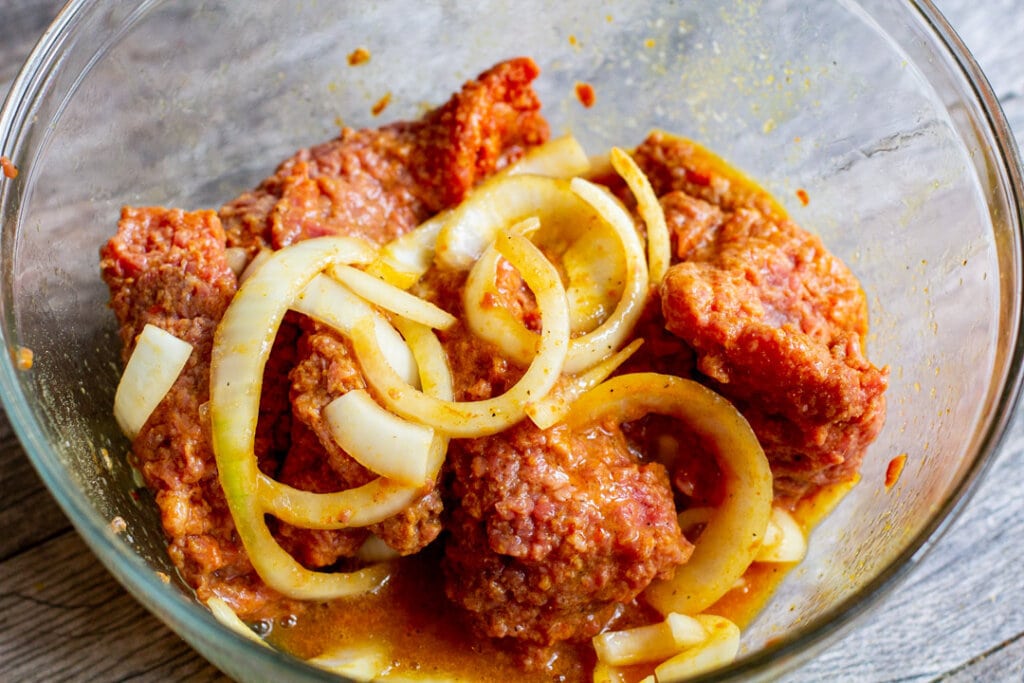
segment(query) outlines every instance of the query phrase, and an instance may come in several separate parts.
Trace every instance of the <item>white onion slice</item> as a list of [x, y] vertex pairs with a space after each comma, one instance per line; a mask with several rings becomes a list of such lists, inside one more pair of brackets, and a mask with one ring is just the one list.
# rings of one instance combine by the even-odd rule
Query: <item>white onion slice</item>
[[734, 661], [738, 652], [740, 643], [740, 630], [736, 624], [722, 617], [708, 614], [701, 614], [694, 617], [700, 623], [708, 634], [706, 640], [697, 646], [687, 649], [659, 665], [655, 669], [655, 676], [658, 683], [674, 683], [717, 669]]
[[264, 367], [281, 321], [291, 302], [318, 273], [334, 263], [369, 262], [375, 254], [364, 242], [348, 238], [326, 237], [304, 241], [276, 252], [241, 286], [225, 313], [216, 331], [211, 359], [210, 411], [214, 451], [222, 487], [239, 536], [256, 571], [267, 585], [294, 599], [321, 600], [365, 592], [379, 586], [389, 573], [386, 567], [377, 565], [349, 573], [319, 573], [304, 568], [277, 543], [267, 528], [258, 490], [259, 472], [254, 452], [254, 441]]
[[635, 353], [642, 345], [645, 340], [637, 338], [625, 347], [579, 375], [567, 376], [543, 398], [526, 406], [526, 413], [539, 429], [546, 429], [563, 420], [571, 411], [573, 402], [580, 396], [606, 379]]
[[259, 250], [254, 257], [248, 263], [238, 277], [238, 283], [239, 287], [246, 280], [269, 258], [274, 251], [268, 248], [264, 248]]
[[[378, 258], [367, 268], [368, 272], [402, 289], [407, 289], [420, 279], [433, 262], [438, 234], [452, 215], [452, 210], [446, 210], [429, 219], [413, 230], [398, 237], [381, 248]], [[579, 143], [571, 136], [564, 136], [531, 149], [518, 161], [484, 181], [473, 193], [511, 176], [526, 174], [564, 178], [586, 173], [589, 168], [589, 160]]]
[[693, 615], [703, 611], [730, 590], [752, 562], [764, 537], [771, 511], [773, 493], [771, 472], [762, 449], [745, 419], [729, 402], [709, 389], [695, 382], [657, 373], [638, 373], [618, 376], [604, 382], [580, 397], [566, 421], [571, 427], [613, 418], [620, 423], [635, 420], [651, 412], [679, 419], [713, 446], [724, 484], [725, 499], [714, 511], [703, 531], [688, 562], [677, 568], [672, 579], [653, 581], [643, 593], [647, 602], [664, 614], [674, 612]]
[[426, 424], [449, 436], [469, 438], [494, 434], [523, 419], [527, 404], [546, 395], [557, 381], [562, 371], [568, 344], [569, 324], [565, 293], [554, 267], [526, 237], [501, 233], [495, 243], [498, 250], [519, 272], [536, 297], [543, 324], [540, 347], [530, 366], [517, 383], [502, 395], [481, 401], [457, 402], [442, 400], [419, 391], [405, 382], [389, 367], [368, 327], [368, 319], [358, 324], [353, 331], [353, 346], [367, 382], [386, 406], [400, 416]]
[[308, 663], [353, 681], [368, 682], [376, 680], [385, 673], [391, 667], [393, 658], [385, 647], [376, 641], [358, 645], [351, 645], [307, 660]]
[[616, 172], [624, 179], [637, 201], [639, 212], [645, 223], [647, 232], [649, 275], [651, 283], [658, 284], [664, 277], [671, 261], [671, 251], [670, 238], [663, 209], [647, 177], [629, 154], [618, 148], [611, 148], [610, 161]]
[[626, 666], [639, 663], [662, 661], [678, 653], [682, 650], [702, 643], [708, 635], [701, 623], [693, 617], [670, 612], [662, 622], [616, 631], [607, 631], [596, 636], [591, 640], [599, 660], [614, 666]]
[[799, 524], [788, 511], [779, 507], [773, 507], [765, 539], [754, 561], [763, 562], [790, 563], [801, 561], [806, 553], [807, 547], [807, 541], [803, 531]]
[[135, 438], [153, 412], [174, 384], [190, 358], [193, 346], [155, 325], [147, 324], [139, 335], [117, 387], [114, 400], [114, 416], [123, 432], [131, 439]]
[[407, 344], [388, 322], [365, 301], [343, 285], [326, 275], [320, 274], [315, 277], [292, 302], [291, 308], [331, 327], [346, 336], [351, 336], [353, 322], [368, 317], [373, 318], [378, 341], [389, 363], [404, 380], [418, 386], [418, 373], [415, 361]]
[[372, 275], [348, 266], [336, 266], [329, 271], [331, 276], [369, 303], [406, 318], [442, 330], [448, 329], [458, 321], [455, 317], [432, 303], [394, 286]]
[[[589, 299], [602, 305], [606, 297], [602, 292], [615, 284], [606, 280], [619, 278], [618, 299], [613, 311], [595, 328], [571, 340], [564, 370], [572, 374], [580, 373], [614, 352], [628, 339], [643, 311], [649, 283], [643, 246], [629, 214], [607, 191], [581, 178], [575, 178], [568, 182], [531, 176], [518, 176], [491, 188], [491, 194], [481, 199], [481, 204], [453, 218], [439, 237], [439, 255], [450, 253], [453, 266], [471, 257], [475, 260], [463, 294], [467, 323], [475, 334], [499, 347], [506, 356], [521, 365], [527, 365], [537, 348], [537, 336], [504, 309], [483, 304], [497, 266], [496, 255], [488, 251], [485, 244], [476, 253], [477, 244], [492, 235], [497, 226], [518, 220], [528, 208], [540, 214], [541, 228], [533, 238], [546, 252], [559, 254], [570, 259], [566, 266], [572, 266], [574, 244], [582, 243], [581, 251], [593, 250], [603, 244], [598, 226], [610, 228], [617, 241], [623, 273], [616, 276], [617, 268], [592, 281], [584, 269], [567, 267], [574, 292], [575, 309], [592, 322]], [[616, 258], [610, 253], [600, 261], [612, 263]], [[573, 314], [574, 323], [582, 317], [578, 314]]]
[[328, 427], [336, 443], [349, 455], [372, 472], [405, 485], [414, 487], [427, 485], [430, 449], [435, 430], [427, 426], [405, 420], [382, 408], [363, 390], [351, 390], [330, 402], [323, 411]]

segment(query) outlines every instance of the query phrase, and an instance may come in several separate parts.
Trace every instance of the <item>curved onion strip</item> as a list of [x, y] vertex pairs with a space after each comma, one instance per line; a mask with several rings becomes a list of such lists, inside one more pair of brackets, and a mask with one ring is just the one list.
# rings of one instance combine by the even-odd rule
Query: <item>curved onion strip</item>
[[329, 403], [322, 412], [334, 440], [345, 452], [362, 465], [376, 474], [412, 487], [427, 485], [429, 454], [435, 430], [425, 425], [407, 421], [382, 408], [365, 390], [358, 389], [346, 392]]
[[113, 411], [116, 420], [125, 435], [134, 439], [150, 416], [172, 387], [190, 358], [193, 348], [191, 344], [154, 325], [146, 324], [139, 336], [116, 389]]
[[324, 274], [318, 274], [291, 303], [290, 308], [329, 326], [346, 336], [351, 334], [352, 323], [368, 316], [373, 318], [379, 342], [390, 364], [407, 382], [417, 384], [417, 370], [415, 361], [409, 347], [388, 323], [383, 316], [365, 301], [343, 285]]
[[247, 264], [238, 277], [238, 284], [239, 286], [253, 274], [266, 260], [274, 251], [268, 248], [261, 248], [256, 254]]
[[493, 243], [485, 250], [471, 270], [464, 284], [462, 294], [464, 318], [467, 326], [476, 336], [497, 346], [504, 356], [521, 366], [527, 366], [536, 354], [540, 337], [529, 330], [504, 307], [487, 303], [495, 292], [493, 285], [500, 255]]
[[377, 587], [388, 575], [384, 566], [373, 566], [350, 573], [317, 573], [304, 568], [277, 543], [267, 527], [257, 491], [259, 471], [254, 453], [254, 436], [258, 413], [263, 370], [280, 323], [290, 303], [319, 271], [336, 262], [369, 262], [373, 257], [373, 250], [365, 243], [349, 238], [328, 237], [305, 241], [274, 253], [238, 290], [217, 328], [211, 357], [210, 410], [214, 451], [222, 487], [238, 533], [255, 569], [267, 585], [292, 598], [321, 600], [364, 592]]
[[[381, 248], [377, 259], [367, 268], [368, 272], [402, 289], [407, 289], [420, 279], [429, 268], [434, 258], [436, 241], [439, 233], [451, 216], [453, 210], [446, 210], [429, 219], [413, 230], [398, 237]], [[529, 174], [552, 177], [567, 178], [588, 172], [590, 162], [577, 140], [571, 136], [565, 136], [532, 148], [519, 160], [486, 180], [474, 192], [514, 175]]]
[[[571, 374], [577, 374], [593, 366], [620, 347], [630, 335], [640, 316], [648, 293], [649, 282], [643, 246], [631, 218], [624, 208], [603, 189], [581, 178], [574, 178], [568, 185], [568, 189], [601, 216], [618, 238], [625, 256], [625, 283], [621, 296], [611, 314], [599, 325], [586, 334], [571, 339], [564, 370]], [[497, 256], [484, 249], [471, 270], [463, 295], [467, 323], [475, 334], [499, 347], [508, 358], [525, 366], [532, 358], [537, 346], [537, 336], [503, 308], [485, 306], [484, 301], [497, 266]], [[547, 202], [543, 210], [547, 214], [563, 211], [580, 211], [562, 194], [567, 187], [559, 182], [550, 181], [545, 184], [533, 184], [529, 187], [507, 189], [509, 196], [514, 198], [508, 216], [515, 214], [528, 199]], [[463, 239], [465, 249], [471, 241], [470, 237], [458, 238], [453, 236], [452, 240]], [[591, 284], [604, 288], [604, 283], [596, 282]], [[522, 189], [523, 196], [516, 195]]]
[[658, 683], [670, 683], [682, 681], [726, 665], [735, 660], [740, 644], [740, 630], [736, 624], [722, 617], [708, 614], [701, 614], [694, 617], [701, 624], [708, 635], [706, 640], [700, 644], [684, 650], [677, 655], [667, 660], [655, 668], [655, 676]]
[[672, 579], [654, 581], [644, 592], [645, 599], [662, 613], [697, 614], [711, 605], [732, 588], [754, 559], [766, 530], [771, 511], [773, 493], [771, 472], [761, 447], [745, 419], [728, 401], [698, 383], [655, 373], [637, 373], [615, 377], [592, 389], [577, 400], [567, 420], [571, 427], [612, 418], [619, 422], [631, 421], [651, 412], [679, 419], [714, 446], [725, 489], [725, 499], [715, 510], [705, 527], [688, 562], [677, 568]]
[[409, 293], [363, 271], [347, 266], [337, 266], [329, 270], [330, 275], [366, 301], [383, 309], [437, 329], [447, 330], [458, 321], [455, 317], [432, 303]]
[[266, 647], [271, 648], [270, 644], [258, 636], [237, 614], [224, 600], [215, 596], [209, 598], [206, 602], [207, 607], [218, 622], [245, 638]]
[[622, 349], [583, 373], [575, 376], [568, 376], [543, 398], [526, 406], [526, 413], [539, 429], [547, 429], [562, 420], [571, 411], [573, 402], [581, 395], [606, 379], [635, 353], [645, 340], [638, 338]]
[[621, 298], [610, 316], [599, 326], [587, 334], [572, 340], [569, 357], [566, 361], [565, 371], [574, 374], [593, 366], [621, 346], [631, 334], [642, 313], [648, 293], [649, 283], [648, 272], [641, 242], [631, 218], [624, 208], [605, 190], [582, 178], [574, 178], [571, 182], [571, 190], [596, 210], [615, 231], [621, 241], [626, 261], [626, 284]]
[[526, 404], [547, 394], [560, 376], [568, 345], [569, 323], [564, 289], [554, 268], [533, 244], [525, 237], [501, 233], [496, 241], [497, 249], [520, 273], [535, 295], [542, 318], [543, 328], [540, 347], [532, 363], [520, 380], [504, 394], [485, 400], [470, 402], [457, 402], [441, 400], [417, 390], [401, 380], [384, 359], [366, 320], [356, 325], [352, 335], [353, 346], [368, 383], [388, 408], [400, 416], [427, 424], [448, 436], [469, 438], [494, 434], [524, 418]]
[[[285, 522], [311, 529], [335, 529], [371, 525], [396, 514], [410, 505], [423, 493], [423, 487], [405, 487], [383, 478], [376, 479], [360, 487], [334, 493], [319, 494], [288, 487], [259, 472], [258, 479], [258, 493], [264, 509]], [[451, 400], [453, 396], [453, 380], [443, 348], [430, 328], [398, 317], [395, 324], [408, 343], [415, 360], [424, 392], [443, 400]], [[427, 475], [428, 482], [436, 479], [444, 460], [448, 444], [448, 438], [435, 433], [431, 446]]]
[[420, 380], [424, 393], [449, 402], [454, 399], [454, 380], [448, 365], [446, 352], [434, 333], [429, 327], [397, 316], [393, 322], [409, 346], [419, 369]]
[[577, 221], [571, 219], [588, 210], [569, 190], [569, 181], [537, 175], [523, 174], [509, 176], [483, 184], [455, 209], [438, 235], [436, 246], [436, 259], [441, 265], [458, 270], [469, 270], [498, 233], [530, 216], [537, 216], [545, 227], [557, 219], [576, 228]]
[[664, 277], [671, 261], [671, 251], [670, 238], [663, 209], [647, 177], [629, 154], [618, 148], [611, 148], [610, 161], [616, 172], [624, 179], [637, 201], [639, 212], [645, 223], [647, 232], [648, 262], [651, 282], [658, 285]]
[[240, 277], [249, 262], [248, 251], [242, 247], [229, 247], [224, 250], [225, 258], [230, 269], [234, 272], [236, 279]]

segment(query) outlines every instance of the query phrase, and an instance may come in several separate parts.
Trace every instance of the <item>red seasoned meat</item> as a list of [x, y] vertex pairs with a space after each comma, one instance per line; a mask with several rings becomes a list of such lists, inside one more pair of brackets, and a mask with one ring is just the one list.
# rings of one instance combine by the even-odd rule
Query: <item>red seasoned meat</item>
[[667, 474], [660, 464], [641, 464], [630, 452], [623, 433], [614, 425], [605, 425], [575, 434], [563, 425], [542, 432], [526, 420], [506, 432], [487, 438], [452, 441], [448, 458], [451, 474], [452, 511], [444, 563], [448, 596], [469, 611], [480, 630], [490, 637], [506, 637], [543, 647], [559, 641], [587, 639], [597, 633], [614, 614], [618, 605], [632, 600], [656, 577], [668, 575], [693, 551], [679, 529]]
[[193, 345], [194, 350], [183, 372], [133, 441], [133, 457], [149, 488], [153, 491], [169, 541], [169, 554], [187, 581], [194, 586], [201, 600], [218, 594], [240, 611], [252, 613], [262, 608], [268, 596], [275, 595], [260, 582], [235, 535], [234, 528], [218, 479], [203, 408], [209, 396], [209, 361], [214, 331], [236, 288], [236, 280], [224, 257], [225, 237], [217, 214], [207, 211], [188, 213], [178, 210], [154, 208], [124, 208], [116, 236], [101, 249], [101, 272], [111, 291], [111, 305], [120, 322], [125, 358], [133, 350], [136, 336], [147, 323], [156, 325]]
[[887, 370], [875, 367], [864, 356], [863, 343], [868, 327], [866, 299], [855, 277], [816, 237], [795, 226], [765, 194], [741, 178], [721, 172], [687, 142], [655, 133], [636, 152], [636, 159], [650, 178], [666, 212], [679, 262], [672, 266], [660, 289], [665, 326], [696, 353], [698, 373], [716, 390], [734, 402], [750, 422], [772, 465], [777, 495], [792, 500], [816, 491], [820, 486], [853, 478], [866, 450], [884, 423]]
[[226, 204], [220, 211], [230, 244], [254, 249], [263, 246], [278, 248], [309, 237], [330, 234], [357, 236], [381, 245], [441, 210], [459, 203], [477, 182], [521, 157], [528, 147], [546, 141], [549, 128], [540, 113], [540, 103], [530, 84], [540, 72], [534, 61], [522, 58], [500, 63], [468, 83], [444, 105], [417, 121], [397, 123], [377, 130], [343, 130], [339, 138], [298, 152], [255, 189]]

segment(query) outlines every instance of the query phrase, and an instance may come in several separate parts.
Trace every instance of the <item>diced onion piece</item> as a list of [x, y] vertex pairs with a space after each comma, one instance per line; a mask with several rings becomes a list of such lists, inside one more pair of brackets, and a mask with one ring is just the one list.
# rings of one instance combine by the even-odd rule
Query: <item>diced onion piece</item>
[[643, 594], [647, 602], [664, 614], [675, 612], [692, 615], [701, 612], [729, 591], [753, 560], [763, 539], [770, 515], [773, 493], [771, 472], [762, 449], [745, 419], [727, 400], [696, 382], [656, 373], [637, 373], [613, 377], [577, 399], [567, 420], [570, 426], [611, 418], [621, 423], [637, 419], [650, 412], [678, 418], [713, 447], [723, 480], [725, 499], [715, 510], [705, 527], [688, 562], [677, 568], [672, 579], [653, 581]]
[[765, 541], [762, 545], [756, 557], [757, 562], [800, 562], [806, 553], [807, 543], [804, 533], [799, 524], [788, 511], [779, 507], [773, 507]]
[[442, 330], [448, 329], [458, 321], [455, 317], [432, 303], [411, 294], [363, 271], [347, 266], [338, 266], [330, 270], [330, 275], [369, 303], [406, 318]]
[[740, 630], [736, 624], [720, 616], [701, 614], [694, 617], [704, 628], [708, 635], [705, 641], [698, 645], [687, 649], [662, 663], [655, 668], [655, 676], [658, 683], [672, 683], [696, 676], [724, 666], [735, 660], [740, 644]]
[[692, 617], [670, 613], [663, 622], [622, 630], [605, 632], [595, 636], [592, 640], [598, 660], [614, 666], [625, 666], [638, 663], [663, 661], [684, 649], [703, 642], [708, 636], [701, 623]]
[[642, 345], [644, 340], [637, 338], [625, 347], [579, 375], [565, 377], [543, 398], [526, 406], [526, 413], [539, 429], [546, 429], [561, 421], [571, 411], [573, 402], [581, 395], [606, 379], [635, 353]]
[[336, 651], [320, 655], [306, 661], [317, 667], [346, 677], [355, 681], [367, 682], [372, 681], [385, 674], [392, 664], [392, 658], [388, 651], [381, 645], [375, 642], [369, 642], [358, 646], [348, 646]]
[[331, 327], [346, 336], [351, 336], [353, 322], [366, 317], [373, 318], [378, 341], [389, 363], [404, 380], [418, 386], [416, 364], [408, 345], [387, 321], [374, 309], [362, 299], [346, 287], [328, 276], [321, 274], [316, 276], [292, 302], [291, 308]]
[[663, 209], [647, 177], [629, 154], [618, 148], [611, 148], [610, 161], [616, 172], [624, 179], [637, 201], [638, 210], [646, 225], [650, 281], [657, 285], [664, 277], [671, 261], [671, 249], [670, 238]]
[[248, 257], [248, 253], [246, 249], [241, 247], [230, 247], [225, 249], [224, 253], [228, 266], [234, 273], [236, 278], [240, 277], [249, 261]]
[[190, 357], [193, 349], [192, 345], [154, 325], [147, 324], [137, 338], [135, 347], [130, 356], [116, 390], [114, 401], [114, 416], [123, 432], [131, 439], [135, 438], [153, 412], [174, 384]]
[[419, 391], [402, 380], [388, 365], [367, 325], [366, 320], [356, 325], [352, 338], [354, 349], [368, 383], [382, 402], [392, 411], [405, 418], [433, 426], [438, 431], [449, 436], [468, 438], [495, 434], [524, 418], [526, 404], [547, 395], [560, 376], [568, 345], [569, 323], [564, 289], [553, 266], [526, 237], [501, 233], [496, 241], [496, 248], [519, 272], [536, 297], [542, 320], [541, 343], [533, 362], [519, 381], [504, 394], [485, 400], [469, 402], [457, 402], [442, 400]]
[[206, 604], [213, 616], [223, 625], [245, 638], [268, 648], [271, 646], [256, 634], [247, 624], [240, 619], [235, 611], [220, 598], [215, 596], [207, 599]]
[[319, 272], [336, 263], [369, 262], [373, 257], [373, 250], [363, 242], [351, 238], [325, 237], [304, 241], [276, 252], [240, 287], [217, 328], [211, 357], [210, 408], [213, 447], [221, 484], [239, 536], [256, 571], [268, 586], [291, 598], [321, 600], [366, 592], [380, 585], [388, 575], [386, 566], [377, 565], [349, 573], [319, 573], [304, 568], [276, 542], [266, 525], [258, 491], [259, 472], [254, 452], [254, 443], [264, 367], [281, 321], [291, 302]]
[[538, 216], [546, 232], [549, 228], [556, 233], [578, 229], [581, 212], [590, 212], [569, 190], [569, 181], [524, 173], [487, 182], [478, 188], [452, 212], [437, 238], [436, 259], [444, 266], [459, 270], [468, 270], [500, 232], [530, 216]]
[[435, 430], [425, 425], [404, 420], [378, 405], [365, 390], [352, 390], [343, 394], [329, 403], [323, 411], [329, 429], [336, 443], [354, 459], [372, 472], [409, 486], [426, 486], [430, 447]]

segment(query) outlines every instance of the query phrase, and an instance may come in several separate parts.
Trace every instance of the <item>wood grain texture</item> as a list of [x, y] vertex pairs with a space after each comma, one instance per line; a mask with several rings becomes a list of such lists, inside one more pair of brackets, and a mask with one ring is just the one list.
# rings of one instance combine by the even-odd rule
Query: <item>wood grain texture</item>
[[[1024, 681], [1024, 491], [1024, 418], [1017, 416], [982, 487], [943, 537], [937, 540], [912, 573], [881, 605], [808, 663], [785, 677], [786, 681]], [[122, 590], [78, 538], [29, 465], [4, 416], [0, 415], [0, 681], [218, 681], [227, 680]], [[1019, 140], [1024, 136], [1024, 0], [937, 0], [939, 6], [984, 68]], [[61, 4], [52, 0], [0, 0], [0, 97], [5, 94], [20, 65]]]

